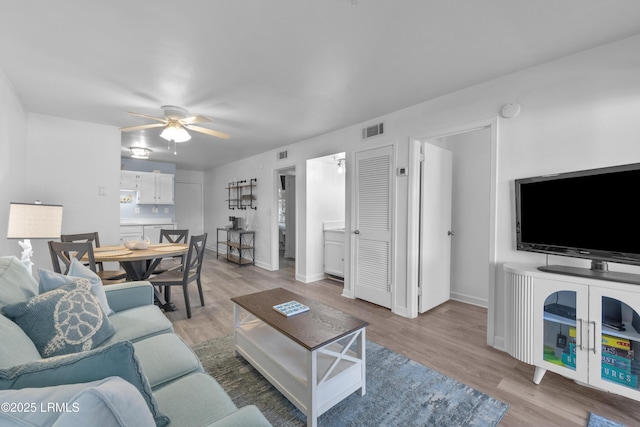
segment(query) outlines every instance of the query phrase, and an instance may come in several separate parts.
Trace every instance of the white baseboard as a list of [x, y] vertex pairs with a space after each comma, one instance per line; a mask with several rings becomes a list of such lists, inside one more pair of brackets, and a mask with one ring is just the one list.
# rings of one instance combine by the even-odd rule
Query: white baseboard
[[451, 292], [450, 299], [473, 305], [479, 306], [484, 308], [488, 308], [488, 299], [479, 298], [464, 294], [461, 293]]
[[296, 280], [305, 283], [310, 283], [321, 280], [325, 279], [325, 277], [324, 273], [321, 273], [317, 274], [306, 276], [298, 274], [295, 275]]
[[502, 337], [494, 337], [494, 343], [493, 348], [504, 352], [508, 352], [507, 351], [504, 338]]

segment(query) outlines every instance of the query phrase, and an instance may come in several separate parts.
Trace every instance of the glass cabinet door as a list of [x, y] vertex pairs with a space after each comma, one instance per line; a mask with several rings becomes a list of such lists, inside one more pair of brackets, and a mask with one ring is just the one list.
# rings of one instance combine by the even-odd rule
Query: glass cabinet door
[[588, 381], [590, 359], [587, 350], [587, 335], [589, 312], [589, 287], [581, 284], [540, 278], [536, 279], [534, 293], [534, 330], [535, 338], [534, 349], [535, 353], [534, 358], [537, 369], [534, 378], [534, 382], [541, 380], [541, 376], [548, 370], [578, 381], [584, 382]]
[[597, 343], [596, 348], [591, 352], [592, 364], [601, 368], [592, 370], [590, 381], [595, 382], [613, 391], [620, 387], [638, 392], [640, 371], [640, 361], [637, 354], [640, 350], [640, 315], [632, 306], [639, 296], [629, 293], [621, 293], [621, 291], [608, 290], [607, 292], [598, 292], [590, 299], [593, 305], [592, 312], [593, 320], [599, 322], [592, 322]]
[[543, 360], [552, 364], [576, 371], [576, 362], [583, 356], [576, 351], [576, 347], [581, 341], [578, 339], [576, 327], [576, 292], [572, 291], [558, 291], [549, 295], [544, 302], [543, 329]]

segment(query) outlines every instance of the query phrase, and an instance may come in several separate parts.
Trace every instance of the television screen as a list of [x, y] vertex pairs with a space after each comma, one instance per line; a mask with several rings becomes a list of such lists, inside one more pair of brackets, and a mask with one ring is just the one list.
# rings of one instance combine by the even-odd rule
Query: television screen
[[637, 207], [640, 196], [640, 163], [515, 180], [517, 249], [604, 261], [632, 264], [640, 264], [640, 211]]

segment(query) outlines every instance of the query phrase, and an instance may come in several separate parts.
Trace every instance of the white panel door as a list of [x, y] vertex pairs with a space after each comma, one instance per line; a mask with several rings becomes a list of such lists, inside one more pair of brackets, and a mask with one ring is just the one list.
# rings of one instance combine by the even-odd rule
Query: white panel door
[[177, 229], [189, 229], [189, 237], [202, 234], [204, 232], [203, 217], [203, 200], [202, 185], [197, 183], [188, 183], [176, 182], [175, 187], [175, 218], [177, 225]]
[[422, 164], [421, 192], [420, 245], [420, 289], [418, 301], [419, 312], [422, 313], [450, 299], [451, 229], [452, 184], [452, 153], [442, 148], [423, 142], [422, 149], [424, 157]]
[[354, 285], [355, 297], [386, 307], [391, 308], [392, 297], [391, 290], [391, 270], [392, 242], [391, 236], [392, 214], [393, 151], [391, 146], [357, 152], [355, 156], [355, 219], [353, 236], [354, 256]]

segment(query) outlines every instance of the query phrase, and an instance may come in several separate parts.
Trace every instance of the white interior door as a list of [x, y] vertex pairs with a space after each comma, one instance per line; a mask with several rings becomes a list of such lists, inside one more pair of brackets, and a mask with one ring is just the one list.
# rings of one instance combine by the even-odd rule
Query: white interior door
[[420, 236], [419, 296], [418, 300], [419, 312], [422, 313], [450, 299], [451, 237], [452, 239], [451, 220], [452, 192], [452, 152], [428, 143], [422, 143], [422, 150], [424, 158], [422, 163], [421, 181]]
[[197, 183], [187, 183], [175, 182], [175, 210], [177, 229], [189, 229], [189, 237], [202, 234], [204, 232], [203, 217], [203, 200], [202, 185]]
[[354, 266], [354, 287], [355, 297], [386, 307], [391, 308], [392, 297], [391, 288], [391, 251], [392, 245], [391, 233], [392, 215], [392, 189], [393, 151], [391, 146], [355, 152], [355, 220], [353, 228]]

